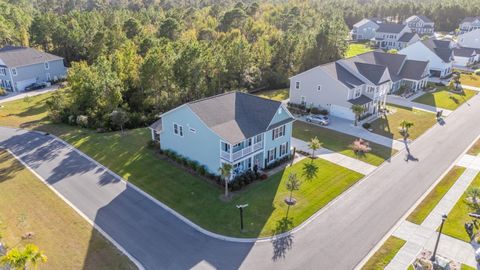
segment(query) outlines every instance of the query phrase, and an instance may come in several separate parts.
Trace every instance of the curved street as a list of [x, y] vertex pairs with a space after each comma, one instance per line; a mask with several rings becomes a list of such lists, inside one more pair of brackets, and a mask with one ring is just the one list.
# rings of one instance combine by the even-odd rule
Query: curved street
[[322, 211], [320, 215], [304, 228], [290, 237], [259, 243], [235, 243], [211, 238], [197, 231], [115, 177], [96, 163], [86, 158], [55, 138], [37, 133], [0, 127], [0, 147], [9, 149], [89, 218], [119, 243], [147, 269], [183, 269], [190, 268], [207, 269], [211, 268], [226, 269], [353, 269], [427, 190], [454, 162], [480, 134], [480, 99], [478, 95], [449, 115], [443, 125], [436, 125], [409, 146], [411, 153], [417, 161], [405, 161], [405, 149], [400, 152]]

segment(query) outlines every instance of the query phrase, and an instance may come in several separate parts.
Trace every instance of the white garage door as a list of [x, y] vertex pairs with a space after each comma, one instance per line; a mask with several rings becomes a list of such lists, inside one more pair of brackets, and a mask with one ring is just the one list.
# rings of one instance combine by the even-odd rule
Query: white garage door
[[331, 108], [330, 113], [333, 117], [334, 116], [350, 120], [354, 120], [355, 119], [355, 115], [353, 113], [350, 108], [348, 108], [341, 106], [336, 105], [332, 105]]
[[36, 83], [36, 79], [34, 77], [33, 79], [25, 80], [16, 82], [16, 85], [17, 91], [22, 91], [28, 86], [34, 83]]

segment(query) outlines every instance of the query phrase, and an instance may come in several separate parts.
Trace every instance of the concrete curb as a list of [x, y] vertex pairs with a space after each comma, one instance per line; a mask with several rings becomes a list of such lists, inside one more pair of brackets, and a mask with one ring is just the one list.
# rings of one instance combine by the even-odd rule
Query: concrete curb
[[98, 231], [108, 240], [119, 250], [126, 256], [136, 265], [139, 270], [145, 270], [142, 264], [133, 256], [127, 251], [107, 233], [93, 221], [85, 215], [77, 208], [67, 199], [61, 194], [52, 186], [41, 176], [37, 173], [27, 164], [23, 160], [8, 149], [5, 150], [10, 154], [17, 160], [34, 175], [39, 179], [52, 191], [84, 219], [95, 229]]

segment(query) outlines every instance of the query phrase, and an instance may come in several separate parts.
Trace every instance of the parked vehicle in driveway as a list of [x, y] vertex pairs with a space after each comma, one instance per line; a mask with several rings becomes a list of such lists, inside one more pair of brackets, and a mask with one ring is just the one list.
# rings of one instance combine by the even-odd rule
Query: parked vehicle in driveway
[[25, 88], [25, 91], [31, 91], [35, 90], [42, 89], [48, 86], [48, 84], [44, 82], [40, 83], [34, 83], [30, 85]]
[[306, 119], [307, 122], [315, 123], [320, 125], [325, 126], [329, 124], [329, 118], [327, 116], [319, 115], [308, 115]]

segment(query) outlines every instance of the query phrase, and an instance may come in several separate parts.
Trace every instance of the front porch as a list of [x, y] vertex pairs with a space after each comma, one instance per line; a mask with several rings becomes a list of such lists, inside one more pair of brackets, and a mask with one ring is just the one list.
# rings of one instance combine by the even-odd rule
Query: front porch
[[227, 161], [233, 164], [243, 158], [257, 152], [258, 151], [263, 149], [263, 134], [260, 134], [253, 137], [247, 139], [238, 143], [232, 145], [232, 144], [222, 141], [221, 143], [220, 156], [223, 160]]

